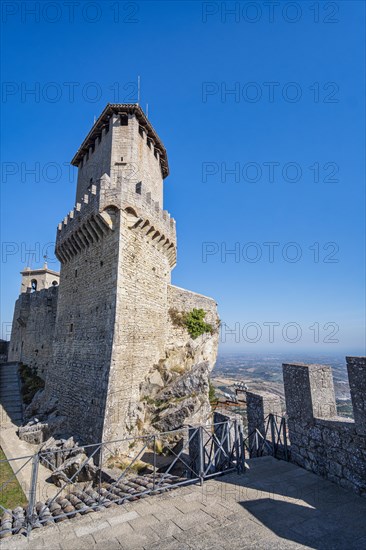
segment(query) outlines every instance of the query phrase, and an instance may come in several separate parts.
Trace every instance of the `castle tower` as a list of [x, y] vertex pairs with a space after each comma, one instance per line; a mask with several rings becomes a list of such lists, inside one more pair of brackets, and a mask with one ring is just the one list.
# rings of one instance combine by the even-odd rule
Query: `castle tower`
[[72, 164], [78, 167], [78, 179], [75, 206], [58, 226], [56, 241], [56, 254], [61, 264], [60, 283], [53, 348], [53, 370], [46, 382], [46, 395], [58, 399], [58, 412], [66, 417], [68, 431], [81, 437], [83, 441], [92, 442], [126, 436], [135, 429], [141, 396], [140, 387], [148, 369], [164, 357], [167, 337], [168, 289], [170, 274], [176, 263], [176, 239], [175, 222], [163, 208], [163, 180], [168, 174], [167, 152], [139, 105], [121, 104], [108, 104], [96, 122], [72, 160]]

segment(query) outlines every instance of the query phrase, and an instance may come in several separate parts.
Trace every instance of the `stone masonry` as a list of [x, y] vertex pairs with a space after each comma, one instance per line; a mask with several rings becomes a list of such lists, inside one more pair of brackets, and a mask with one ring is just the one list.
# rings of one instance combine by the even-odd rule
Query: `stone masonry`
[[[151, 418], [145, 409], [146, 386], [151, 391], [150, 379], [157, 381], [159, 392], [169, 387], [169, 398], [176, 401], [175, 392], [184, 387], [190, 400], [183, 416], [176, 415], [168, 428], [178, 427], [173, 423], [205, 421], [210, 412], [208, 397], [208, 377], [215, 363], [218, 341], [216, 304], [213, 299], [170, 285], [171, 271], [176, 265], [176, 236], [175, 221], [163, 207], [163, 181], [169, 172], [166, 150], [141, 108], [130, 104], [108, 104], [81, 145], [72, 162], [79, 169], [75, 206], [58, 226], [56, 240], [56, 255], [61, 264], [60, 280], [54, 328], [47, 333], [49, 358], [52, 364], [48, 370], [41, 410], [47, 410], [47, 403], [57, 404], [58, 414], [65, 419], [64, 431], [86, 443], [115, 439], [137, 433], [150, 425]], [[175, 325], [169, 312], [173, 308], [181, 312], [203, 307], [206, 313], [205, 321], [212, 324], [214, 330], [193, 340], [186, 329]], [[40, 319], [33, 306], [44, 291], [29, 294], [31, 318]], [[30, 364], [34, 361], [34, 349], [22, 358]], [[32, 334], [25, 328], [28, 340], [32, 341]], [[191, 386], [197, 382], [199, 388], [194, 392]], [[185, 383], [179, 382], [181, 373]], [[21, 298], [18, 308], [24, 305]]]
[[8, 361], [13, 362], [21, 362], [28, 365], [36, 370], [38, 375], [45, 380], [47, 371], [52, 359], [52, 345], [54, 334], [58, 293], [59, 273], [49, 269], [46, 262], [41, 269], [32, 269], [28, 267], [21, 272], [22, 277], [19, 297], [15, 304]]
[[[284, 364], [283, 371], [290, 456], [292, 462], [345, 488], [350, 489], [362, 496], [366, 496], [366, 357], [346, 357], [354, 420], [348, 418], [337, 416], [336, 404], [331, 367], [322, 365]], [[265, 416], [272, 410], [277, 397], [270, 394], [254, 395], [247, 394], [249, 434], [254, 428], [263, 429]]]
[[53, 286], [31, 293], [21, 293], [15, 305], [10, 345], [9, 346], [9, 362], [21, 362], [31, 367], [36, 369], [38, 376], [45, 379], [49, 368], [52, 362], [52, 346], [54, 335], [55, 323], [57, 306], [58, 290], [58, 286]]

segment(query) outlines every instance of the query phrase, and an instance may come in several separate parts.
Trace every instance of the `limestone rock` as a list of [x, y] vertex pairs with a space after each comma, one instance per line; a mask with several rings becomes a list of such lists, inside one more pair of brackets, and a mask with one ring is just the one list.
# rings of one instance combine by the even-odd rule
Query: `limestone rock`
[[[72, 477], [72, 483], [91, 481], [94, 479], [97, 472], [97, 468], [91, 458], [82, 468], [83, 463], [88, 460], [86, 454], [81, 453], [68, 459], [56, 470], [52, 473], [51, 478], [53, 483], [60, 487], [66, 482], [67, 484]], [[81, 467], [82, 467], [81, 472], [77, 473]]]

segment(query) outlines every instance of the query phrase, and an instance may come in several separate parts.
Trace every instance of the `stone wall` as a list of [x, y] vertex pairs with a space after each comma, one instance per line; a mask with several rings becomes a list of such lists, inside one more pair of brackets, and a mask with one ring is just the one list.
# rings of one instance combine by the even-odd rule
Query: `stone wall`
[[122, 180], [125, 189], [135, 190], [137, 183], [141, 182], [142, 186], [151, 193], [152, 200], [159, 204], [161, 210], [163, 207], [163, 177], [159, 159], [159, 153], [155, 149], [153, 143], [148, 138], [147, 133], [143, 130], [135, 116], [129, 114], [127, 127], [120, 124], [119, 119], [114, 116], [113, 131], [113, 140], [111, 164], [111, 172], [112, 178], [116, 181]]
[[346, 358], [355, 420], [336, 416], [336, 404], [331, 367], [321, 365], [283, 364], [283, 372], [289, 435], [291, 446], [291, 460], [297, 464], [342, 486], [366, 496], [366, 358]]
[[78, 167], [78, 175], [76, 197], [76, 202], [81, 202], [84, 196], [88, 191], [93, 183], [97, 182], [104, 173], [110, 175], [112, 140], [112, 122], [110, 122], [102, 129], [100, 135], [94, 142], [94, 149], [90, 147]]
[[88, 442], [101, 440], [103, 433], [103, 422], [106, 406], [106, 399], [109, 382], [109, 373], [114, 335], [114, 328], [116, 316], [117, 270], [120, 252], [119, 227], [119, 213], [116, 213], [112, 228], [108, 227], [100, 217], [96, 223], [91, 202], [84, 203], [79, 216], [71, 220], [58, 231], [56, 243], [56, 250], [61, 262], [61, 269], [59, 291], [59, 303], [57, 313], [53, 351], [53, 369], [46, 381], [46, 396], [48, 400], [57, 400], [58, 413], [67, 419], [65, 431]]
[[[347, 357], [347, 367], [355, 420], [337, 416], [332, 372], [330, 366], [298, 364], [283, 364], [283, 372], [286, 406], [287, 428], [287, 444], [290, 460], [300, 466], [361, 495], [366, 497], [366, 357]], [[278, 396], [267, 392], [259, 393], [247, 392], [246, 397], [249, 435], [257, 428], [265, 436], [266, 420], [269, 413], [277, 415], [277, 428], [281, 412], [281, 404]], [[266, 436], [267, 441], [271, 442], [271, 433], [268, 429]], [[279, 445], [283, 445], [282, 437]]]
[[15, 304], [8, 358], [9, 362], [21, 362], [31, 367], [36, 369], [37, 373], [41, 378], [45, 379], [48, 371], [52, 362], [52, 348], [54, 336], [55, 323], [58, 299], [58, 287], [52, 287], [31, 293], [21, 293]]

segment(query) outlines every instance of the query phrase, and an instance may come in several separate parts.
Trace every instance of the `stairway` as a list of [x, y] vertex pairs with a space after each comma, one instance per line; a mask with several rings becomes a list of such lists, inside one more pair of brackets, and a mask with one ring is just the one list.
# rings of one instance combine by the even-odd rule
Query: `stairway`
[[4, 429], [13, 425], [20, 426], [23, 420], [23, 409], [20, 388], [20, 382], [18, 368], [18, 363], [6, 363], [4, 364], [0, 364], [0, 420], [1, 428]]

